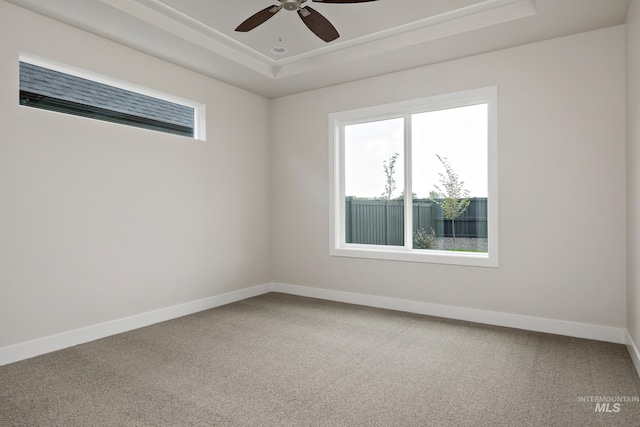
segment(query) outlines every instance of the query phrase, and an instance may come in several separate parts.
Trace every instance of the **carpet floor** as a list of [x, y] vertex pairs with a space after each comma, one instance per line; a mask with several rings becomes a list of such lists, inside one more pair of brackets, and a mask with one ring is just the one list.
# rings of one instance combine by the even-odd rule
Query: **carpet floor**
[[0, 426], [416, 426], [640, 426], [640, 380], [624, 345], [470, 323], [272, 293], [0, 367]]

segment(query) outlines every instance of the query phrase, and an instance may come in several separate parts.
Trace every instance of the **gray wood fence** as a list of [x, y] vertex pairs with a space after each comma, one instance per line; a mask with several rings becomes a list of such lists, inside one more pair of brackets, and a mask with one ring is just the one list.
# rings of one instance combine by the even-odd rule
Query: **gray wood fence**
[[[404, 245], [404, 200], [364, 200], [351, 197], [347, 197], [345, 201], [345, 220], [346, 242], [351, 243], [386, 245]], [[445, 220], [441, 207], [427, 199], [414, 199], [413, 204], [413, 233], [422, 228], [428, 232], [433, 228], [437, 237], [453, 237], [451, 220]], [[471, 198], [469, 207], [455, 222], [456, 237], [481, 238], [487, 238], [487, 198]]]

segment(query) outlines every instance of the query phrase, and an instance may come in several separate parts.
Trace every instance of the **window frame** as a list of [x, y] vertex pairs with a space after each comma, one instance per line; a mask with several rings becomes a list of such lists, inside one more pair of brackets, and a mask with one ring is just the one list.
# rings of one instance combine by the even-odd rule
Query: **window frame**
[[[401, 261], [498, 268], [498, 156], [497, 151], [498, 137], [497, 132], [498, 108], [497, 103], [498, 93], [497, 86], [479, 88], [387, 104], [361, 108], [329, 114], [330, 238], [330, 256], [336, 256]], [[488, 252], [484, 253], [413, 249], [412, 220], [412, 198], [404, 198], [404, 246], [389, 246], [346, 243], [345, 232], [345, 154], [344, 127], [350, 125], [397, 118], [404, 118], [404, 194], [412, 194], [411, 119], [412, 114], [480, 104], [486, 102], [488, 115], [487, 153], [488, 189], [488, 209], [487, 216], [488, 238]]]
[[[44, 102], [51, 101], [51, 106], [38, 106], [37, 103], [23, 102], [23, 89], [18, 83], [19, 99], [19, 106], [74, 116], [93, 119], [140, 129], [145, 129], [163, 133], [202, 141], [206, 141], [206, 108], [204, 104], [125, 81], [120, 80], [65, 64], [26, 53], [20, 53], [18, 64], [23, 63], [29, 64], [115, 88], [154, 98], [158, 100], [181, 105], [193, 109], [193, 135], [187, 135], [170, 131], [172, 127], [179, 128], [167, 122], [157, 122], [152, 119], [148, 119], [142, 116], [131, 115], [102, 109], [92, 105], [76, 103], [57, 98], [40, 95]], [[154, 122], [161, 125], [154, 127]]]

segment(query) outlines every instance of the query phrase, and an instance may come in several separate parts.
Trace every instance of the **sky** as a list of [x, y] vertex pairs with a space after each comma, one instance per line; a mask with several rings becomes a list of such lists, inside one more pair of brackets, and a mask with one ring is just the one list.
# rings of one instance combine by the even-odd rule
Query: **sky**
[[[413, 171], [413, 192], [420, 198], [428, 198], [430, 191], [435, 191], [434, 184], [441, 187], [439, 173], [444, 173], [444, 167], [435, 155], [445, 156], [472, 197], [486, 197], [488, 188], [487, 157], [487, 104], [480, 104], [471, 106], [461, 107], [415, 114], [411, 115]], [[404, 186], [404, 118], [398, 118], [345, 126], [345, 196], [380, 197], [385, 190], [386, 176], [384, 170], [384, 162], [388, 162], [394, 153], [398, 153], [395, 177], [397, 187], [392, 197], [400, 197]]]

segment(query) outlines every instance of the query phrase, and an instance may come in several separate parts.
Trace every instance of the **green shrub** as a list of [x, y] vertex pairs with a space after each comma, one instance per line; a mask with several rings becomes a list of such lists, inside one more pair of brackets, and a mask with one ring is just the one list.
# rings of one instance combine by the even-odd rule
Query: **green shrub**
[[434, 230], [432, 227], [429, 234], [424, 228], [420, 227], [414, 234], [413, 245], [414, 249], [431, 249], [435, 242], [436, 235]]

